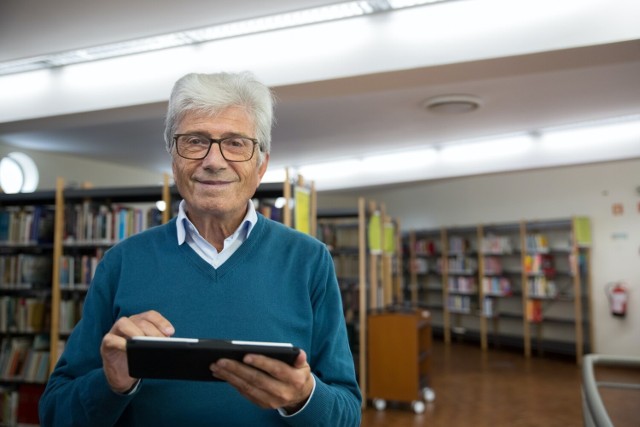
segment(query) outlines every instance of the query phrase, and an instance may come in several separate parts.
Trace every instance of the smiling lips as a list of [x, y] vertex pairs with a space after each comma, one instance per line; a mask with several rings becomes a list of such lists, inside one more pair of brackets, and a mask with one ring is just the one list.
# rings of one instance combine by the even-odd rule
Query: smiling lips
[[219, 187], [229, 185], [233, 183], [234, 182], [233, 180], [217, 179], [203, 179], [195, 178], [194, 181], [197, 184], [199, 184], [210, 187], [212, 186]]

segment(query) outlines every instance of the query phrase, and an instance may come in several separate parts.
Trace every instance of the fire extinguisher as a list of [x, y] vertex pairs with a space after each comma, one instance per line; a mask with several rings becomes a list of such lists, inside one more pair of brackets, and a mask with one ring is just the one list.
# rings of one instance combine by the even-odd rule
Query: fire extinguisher
[[618, 282], [613, 283], [606, 284], [605, 291], [609, 299], [611, 314], [614, 316], [621, 317], [625, 317], [627, 309], [628, 297], [628, 290], [624, 283]]

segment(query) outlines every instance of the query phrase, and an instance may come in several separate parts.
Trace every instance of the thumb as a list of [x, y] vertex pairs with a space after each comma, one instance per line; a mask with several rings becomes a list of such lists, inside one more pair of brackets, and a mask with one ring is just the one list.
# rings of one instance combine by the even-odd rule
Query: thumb
[[307, 360], [307, 356], [304, 350], [301, 349], [299, 354], [296, 359], [293, 366], [296, 368], [302, 368], [308, 365]]

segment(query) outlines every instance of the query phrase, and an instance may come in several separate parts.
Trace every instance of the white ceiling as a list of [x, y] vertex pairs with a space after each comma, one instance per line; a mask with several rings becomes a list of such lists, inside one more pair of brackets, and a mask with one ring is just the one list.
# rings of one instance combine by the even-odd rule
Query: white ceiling
[[[392, 19], [408, 19], [451, 9], [459, 18], [461, 10], [477, 16], [476, 7], [500, 0], [470, 0], [421, 7], [385, 16], [354, 18], [335, 24], [336, 31], [352, 24], [351, 36], [341, 45], [331, 46], [330, 36], [322, 46], [307, 46], [309, 52], [290, 46], [274, 56], [265, 58], [238, 48], [240, 42], [226, 42], [237, 55], [195, 56], [197, 61], [252, 67], [274, 89], [279, 101], [276, 111], [277, 123], [273, 133], [272, 166], [293, 166], [414, 147], [523, 131], [531, 132], [551, 126], [640, 114], [640, 9], [634, 0], [597, 1], [585, 0], [564, 16], [561, 5], [547, 10], [536, 27], [526, 28], [517, 21], [525, 16], [507, 9], [501, 25], [489, 36], [461, 35], [464, 28], [458, 20], [445, 24], [454, 29], [460, 24], [460, 32], [439, 32], [440, 39], [416, 46], [384, 37]], [[169, 171], [169, 158], [162, 145], [163, 117], [172, 80], [156, 78], [159, 89], [140, 86], [139, 94], [120, 77], [121, 93], [93, 95], [90, 89], [79, 93], [56, 91], [58, 98], [22, 87], [13, 98], [0, 90], [0, 143], [109, 161], [160, 172]], [[140, 37], [330, 3], [326, 1], [261, 0], [225, 1], [186, 0], [122, 1], [53, 0], [45, 2], [29, 0], [0, 1], [0, 60], [7, 60]], [[473, 94], [483, 99], [483, 107], [467, 115], [442, 116], [427, 112], [420, 106], [427, 97], [454, 93]], [[365, 49], [345, 55], [345, 46], [362, 36], [364, 19], [376, 24]], [[150, 81], [173, 64], [166, 62], [161, 67], [144, 70]], [[428, 30], [417, 25], [406, 31], [413, 42]], [[273, 44], [279, 40], [275, 34], [261, 34]], [[535, 8], [559, 3], [538, 0]], [[291, 30], [287, 37], [304, 32], [305, 28]], [[482, 17], [472, 24], [483, 28]], [[467, 28], [474, 16], [465, 16]], [[608, 5], [606, 15], [599, 9]], [[632, 21], [637, 29], [628, 31]]]

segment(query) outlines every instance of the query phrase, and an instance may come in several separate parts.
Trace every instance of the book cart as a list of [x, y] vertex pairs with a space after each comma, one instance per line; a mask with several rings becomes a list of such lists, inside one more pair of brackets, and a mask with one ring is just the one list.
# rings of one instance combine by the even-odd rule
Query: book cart
[[432, 402], [435, 398], [435, 393], [429, 386], [431, 335], [430, 313], [425, 310], [401, 309], [396, 310], [389, 308], [368, 314], [369, 381], [369, 394], [376, 409], [385, 410], [388, 401], [409, 402], [413, 411], [417, 414], [425, 412], [425, 402]]
[[430, 370], [431, 330], [431, 320], [429, 311], [402, 306], [402, 284], [400, 280], [393, 280], [402, 276], [399, 227], [384, 211], [384, 206], [378, 207], [371, 201], [367, 212], [368, 226], [368, 271], [369, 309], [367, 319], [367, 370], [368, 374], [366, 394], [377, 410], [385, 410], [388, 401], [408, 403], [416, 414], [424, 413], [426, 407], [425, 402], [432, 402], [435, 398], [435, 393], [428, 386]]

